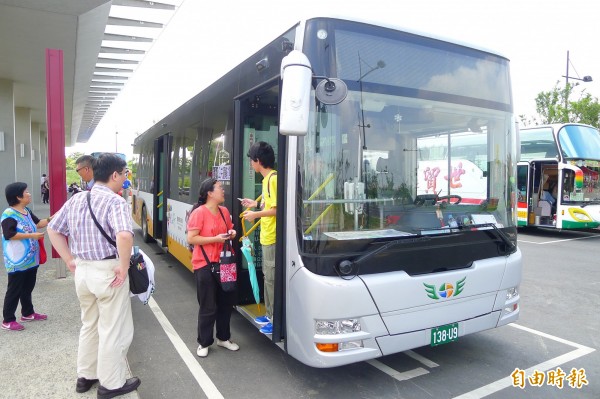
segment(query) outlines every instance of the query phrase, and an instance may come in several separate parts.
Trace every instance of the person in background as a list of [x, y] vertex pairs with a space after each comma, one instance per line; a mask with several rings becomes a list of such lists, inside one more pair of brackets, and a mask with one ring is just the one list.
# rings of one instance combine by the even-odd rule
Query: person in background
[[[258, 211], [247, 210], [242, 213], [245, 220], [252, 222], [257, 218], [261, 218], [260, 241], [262, 247], [263, 261], [262, 269], [264, 274], [264, 295], [266, 314], [255, 319], [256, 323], [263, 326], [259, 331], [264, 334], [272, 334], [273, 328], [274, 283], [275, 273], [276, 214], [277, 200], [277, 173], [274, 169], [275, 157], [274, 150], [270, 144], [261, 141], [252, 145], [247, 155], [255, 172], [259, 173], [263, 176], [262, 187], [262, 200]], [[245, 198], [241, 200], [241, 205], [245, 207], [258, 207], [258, 203], [251, 199]]]
[[547, 201], [552, 206], [554, 206], [556, 201], [557, 191], [557, 186], [558, 185], [554, 184], [546, 190], [543, 190], [542, 195], [543, 196], [539, 199], [542, 200]]
[[76, 182], [74, 182], [70, 184], [68, 188], [68, 192], [71, 193], [71, 197], [72, 196], [82, 191], [79, 186]]
[[81, 189], [84, 191], [90, 191], [94, 184], [94, 174], [92, 164], [94, 162], [95, 158], [90, 155], [83, 155], [76, 160], [76, 171], [80, 176], [83, 183]]
[[24, 326], [16, 321], [15, 313], [19, 302], [21, 303], [21, 322], [47, 320], [47, 315], [34, 312], [32, 300], [32, 292], [36, 283], [37, 272], [40, 259], [39, 241], [45, 234], [36, 229], [46, 227], [51, 217], [40, 220], [26, 207], [32, 202], [32, 196], [27, 189], [26, 183], [16, 182], [6, 186], [5, 193], [9, 207], [1, 215], [2, 237], [2, 243], [4, 262], [8, 276], [8, 284], [4, 300], [2, 329], [14, 331], [24, 330]]
[[45, 184], [48, 180], [48, 178], [46, 174], [44, 172], [41, 177], [41, 183], [40, 181], [41, 187], [42, 200], [44, 203], [44, 198]]
[[[97, 393], [97, 399], [107, 399], [134, 391], [141, 384], [138, 377], [126, 378], [128, 369], [126, 356], [133, 337], [133, 324], [129, 294], [128, 271], [133, 242], [133, 230], [130, 209], [122, 197], [115, 194], [119, 191], [125, 178], [126, 161], [115, 155], [107, 153], [91, 160], [91, 165], [96, 182], [88, 193], [72, 196], [56, 214], [48, 228], [48, 233], [53, 246], [74, 275], [75, 288], [80, 305], [82, 326], [80, 332], [77, 368], [76, 392], [87, 392], [96, 382], [100, 382]], [[93, 211], [97, 221], [116, 243], [116, 248], [105, 238], [90, 216]]]
[[49, 180], [45, 173], [42, 175], [41, 184], [42, 202], [46, 204], [50, 203], [49, 202], [49, 193], [50, 189], [49, 184]]
[[123, 184], [122, 189], [122, 196], [128, 203], [130, 194], [131, 186], [131, 182], [129, 179], [129, 170], [126, 170], [126, 178]]
[[214, 341], [213, 330], [216, 322], [216, 329], [217, 345], [232, 351], [239, 351], [239, 346], [230, 340], [230, 319], [237, 293], [233, 292], [224, 292], [212, 274], [211, 265], [207, 263], [204, 252], [210, 262], [219, 262], [224, 242], [235, 238], [236, 232], [233, 228], [230, 213], [226, 207], [220, 206], [225, 200], [222, 183], [211, 177], [201, 182], [198, 203], [193, 206], [187, 225], [187, 243], [193, 245], [192, 262], [197, 290], [197, 298], [199, 305], [198, 321], [197, 356], [202, 357], [208, 356], [208, 349]]

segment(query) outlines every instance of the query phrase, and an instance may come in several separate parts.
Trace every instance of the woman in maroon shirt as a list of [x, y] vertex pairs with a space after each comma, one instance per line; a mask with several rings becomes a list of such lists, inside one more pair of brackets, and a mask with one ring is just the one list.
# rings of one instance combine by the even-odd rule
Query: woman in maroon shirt
[[219, 262], [221, 252], [225, 241], [235, 238], [236, 232], [233, 228], [230, 214], [226, 207], [220, 206], [224, 201], [224, 191], [221, 183], [215, 179], [210, 178], [201, 182], [198, 202], [193, 208], [187, 224], [187, 242], [193, 246], [192, 262], [197, 288], [197, 299], [199, 304], [198, 325], [198, 343], [197, 356], [202, 357], [208, 356], [208, 347], [214, 342], [213, 335], [213, 329], [216, 322], [216, 331], [217, 345], [236, 352], [240, 347], [230, 340], [230, 319], [237, 294], [236, 292], [224, 292], [212, 274], [210, 265], [207, 263], [201, 248], [201, 245], [211, 263]]

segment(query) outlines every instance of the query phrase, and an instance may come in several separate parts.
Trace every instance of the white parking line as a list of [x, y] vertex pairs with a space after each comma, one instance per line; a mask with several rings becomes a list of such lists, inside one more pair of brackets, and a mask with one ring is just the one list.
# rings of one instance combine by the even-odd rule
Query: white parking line
[[426, 366], [430, 368], [438, 367], [440, 365], [428, 359], [423, 356], [418, 354], [411, 350], [408, 350], [404, 352], [403, 353], [412, 358], [420, 362]]
[[[571, 346], [576, 347], [577, 349], [536, 365], [524, 370], [526, 375], [531, 375], [535, 371], [544, 372], [554, 368], [595, 351], [595, 349], [591, 348], [554, 336], [526, 327], [515, 324], [508, 325], [533, 334]], [[456, 397], [453, 399], [479, 399], [511, 386], [513, 381], [510, 376], [501, 379], [472, 391], [466, 393]]]
[[157, 319], [178, 353], [198, 383], [201, 388], [209, 399], [223, 399], [222, 395], [203, 369], [198, 362], [193, 354], [189, 350], [184, 342], [175, 330], [157, 303], [154, 298], [150, 298], [148, 304]]
[[415, 369], [404, 372], [399, 372], [377, 360], [369, 360], [365, 362], [369, 364], [399, 381], [403, 381], [408, 380], [412, 378], [427, 374], [430, 372], [420, 367]]
[[554, 240], [550, 241], [538, 242], [531, 241], [519, 239], [518, 242], [521, 243], [527, 243], [532, 244], [543, 245], [557, 243], [570, 241], [577, 240], [595, 238], [599, 238], [600, 236], [596, 235], [597, 236], [590, 236], [573, 238]]

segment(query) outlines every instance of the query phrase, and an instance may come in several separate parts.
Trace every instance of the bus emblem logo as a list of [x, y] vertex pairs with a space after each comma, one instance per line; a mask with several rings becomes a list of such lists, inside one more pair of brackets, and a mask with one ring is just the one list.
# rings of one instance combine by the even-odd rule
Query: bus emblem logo
[[456, 286], [454, 286], [450, 283], [442, 283], [437, 289], [435, 285], [423, 283], [426, 293], [429, 298], [437, 300], [441, 298], [447, 299], [453, 296], [457, 296], [463, 292], [466, 278], [466, 275], [464, 278], [456, 282]]

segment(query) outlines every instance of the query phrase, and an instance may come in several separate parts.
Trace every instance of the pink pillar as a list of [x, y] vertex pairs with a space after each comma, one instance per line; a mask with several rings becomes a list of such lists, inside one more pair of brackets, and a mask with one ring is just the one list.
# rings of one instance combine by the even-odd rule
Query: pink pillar
[[[63, 65], [63, 51], [59, 49], [46, 49], [46, 96], [48, 139], [48, 165], [49, 183], [51, 188], [50, 193], [50, 214], [52, 215], [60, 209], [67, 199], [66, 180], [65, 137], [64, 108], [64, 88]], [[52, 258], [59, 258], [58, 254], [53, 248], [52, 253]]]

